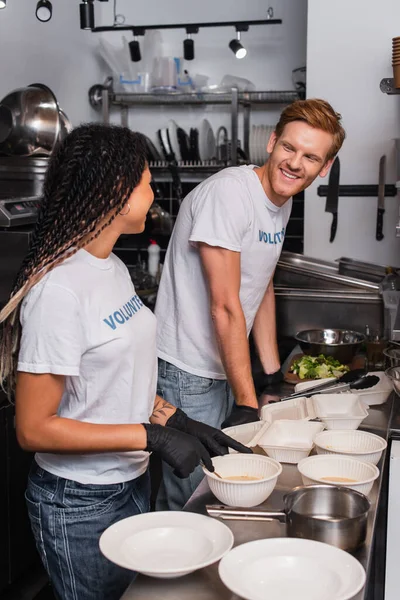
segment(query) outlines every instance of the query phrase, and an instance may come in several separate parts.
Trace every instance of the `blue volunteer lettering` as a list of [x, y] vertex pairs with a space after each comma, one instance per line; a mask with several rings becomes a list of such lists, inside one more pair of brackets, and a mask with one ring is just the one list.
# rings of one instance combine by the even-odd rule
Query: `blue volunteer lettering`
[[270, 233], [265, 232], [261, 230], [259, 230], [259, 241], [268, 244], [279, 244], [283, 243], [284, 238], [285, 234], [285, 229], [284, 226], [280, 232]]
[[115, 311], [106, 318], [103, 319], [103, 322], [107, 325], [114, 331], [118, 325], [122, 325], [128, 321], [134, 314], [138, 312], [143, 305], [143, 304], [139, 297], [135, 294], [127, 303]]

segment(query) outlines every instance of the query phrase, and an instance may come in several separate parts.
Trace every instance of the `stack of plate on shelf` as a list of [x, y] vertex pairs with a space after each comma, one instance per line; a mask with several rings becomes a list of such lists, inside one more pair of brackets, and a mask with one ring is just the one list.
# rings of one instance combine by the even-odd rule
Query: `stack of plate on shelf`
[[274, 130], [274, 126], [264, 125], [253, 125], [250, 132], [249, 146], [250, 158], [251, 162], [254, 164], [260, 165], [264, 164], [268, 157], [267, 149], [267, 145], [271, 134]]
[[189, 134], [178, 125], [176, 121], [170, 120], [167, 127], [159, 130], [158, 137], [162, 152], [166, 160], [174, 159], [177, 161], [190, 162], [205, 162], [215, 160], [216, 156], [216, 142], [214, 133], [212, 127], [207, 119], [203, 119], [199, 128], [191, 128]]

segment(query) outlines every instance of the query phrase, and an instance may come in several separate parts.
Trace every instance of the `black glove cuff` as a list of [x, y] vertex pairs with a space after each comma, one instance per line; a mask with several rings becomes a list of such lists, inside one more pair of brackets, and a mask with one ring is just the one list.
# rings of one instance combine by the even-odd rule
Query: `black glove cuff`
[[237, 412], [257, 415], [258, 417], [258, 409], [245, 405], [239, 405], [235, 403], [232, 410], [232, 413]]
[[183, 432], [187, 432], [187, 423], [189, 418], [183, 410], [177, 408], [175, 413], [166, 421], [166, 426], [179, 430]]
[[157, 424], [142, 423], [146, 431], [147, 437], [147, 445], [144, 451], [151, 452], [157, 448], [160, 436], [160, 429], [162, 429], [162, 426]]

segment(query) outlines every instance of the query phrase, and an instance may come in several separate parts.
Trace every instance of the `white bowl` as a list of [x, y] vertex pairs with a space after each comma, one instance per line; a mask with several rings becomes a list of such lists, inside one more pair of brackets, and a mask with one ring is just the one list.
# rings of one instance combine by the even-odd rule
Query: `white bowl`
[[368, 411], [365, 406], [361, 401], [358, 395], [350, 394], [342, 394], [336, 393], [334, 394], [321, 394], [313, 396], [312, 399], [315, 414], [325, 425], [328, 430], [335, 429], [357, 429], [361, 423], [368, 415]]
[[[328, 484], [339, 486], [344, 486], [355, 490], [367, 495], [370, 491], [375, 480], [379, 475], [379, 469], [373, 464], [360, 461], [354, 458], [343, 455], [336, 454], [332, 455], [320, 455], [308, 457], [299, 462], [298, 469], [301, 474], [304, 485], [308, 485], [317, 483]], [[355, 481], [338, 481], [332, 478], [343, 478]]]
[[234, 454], [214, 457], [212, 461], [217, 473], [223, 477], [236, 476], [247, 476], [262, 477], [259, 480], [237, 481], [221, 479], [203, 467], [210, 489], [219, 501], [229, 506], [253, 507], [258, 505], [267, 499], [275, 487], [278, 477], [282, 471], [280, 463], [266, 456], [254, 454], [238, 454]]
[[302, 459], [309, 455], [314, 445], [314, 437], [323, 430], [324, 425], [316, 422], [304, 421], [279, 420], [273, 422], [262, 436], [257, 443], [266, 453], [269, 456], [280, 462], [296, 464]]
[[375, 385], [370, 388], [363, 390], [352, 390], [351, 393], [358, 395], [362, 402], [368, 406], [378, 405], [385, 403], [392, 391], [392, 384], [390, 380], [386, 375], [384, 371], [373, 371], [375, 372], [370, 372], [366, 375], [374, 375], [379, 377], [379, 382]]
[[161, 511], [133, 516], [122, 520], [108, 527], [101, 536], [99, 542], [100, 549], [104, 556], [119, 566], [157, 578], [172, 578], [179, 577], [212, 564], [225, 555], [232, 547], [234, 540], [231, 530], [224, 524], [217, 520], [206, 516], [184, 511]]
[[248, 600], [350, 600], [364, 587], [366, 579], [366, 573], [359, 561], [350, 554], [329, 544], [305, 539], [281, 538], [270, 538], [257, 540], [239, 545], [228, 553], [220, 562], [218, 571], [223, 584], [236, 595]]
[[347, 455], [362, 461], [371, 463], [375, 465], [379, 462], [383, 451], [387, 446], [387, 442], [381, 437], [367, 432], [356, 430], [334, 430], [330, 431], [325, 431], [317, 434], [314, 440], [316, 448], [318, 454], [338, 454]]

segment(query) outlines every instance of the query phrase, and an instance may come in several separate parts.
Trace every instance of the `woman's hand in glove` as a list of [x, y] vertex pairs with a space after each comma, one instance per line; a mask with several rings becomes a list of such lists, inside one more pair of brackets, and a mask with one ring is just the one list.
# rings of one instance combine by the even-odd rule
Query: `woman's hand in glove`
[[166, 424], [169, 427], [179, 430], [197, 438], [207, 449], [212, 456], [228, 454], [228, 449], [231, 448], [241, 453], [252, 453], [252, 450], [244, 445], [228, 436], [221, 431], [204, 423], [189, 418], [183, 411], [178, 408], [174, 414], [169, 418]]
[[214, 469], [209, 453], [200, 441], [194, 437], [183, 432], [170, 427], [153, 424], [144, 423], [143, 425], [146, 430], [147, 436], [147, 443], [146, 450], [150, 452], [157, 452], [165, 462], [169, 464], [174, 470], [174, 474], [181, 478], [187, 478], [202, 461], [209, 471], [213, 473]]
[[238, 425], [255, 422], [259, 421], [258, 409], [249, 406], [243, 405], [238, 405], [235, 403], [232, 410], [231, 414], [227, 418], [222, 424], [222, 428], [225, 428]]

